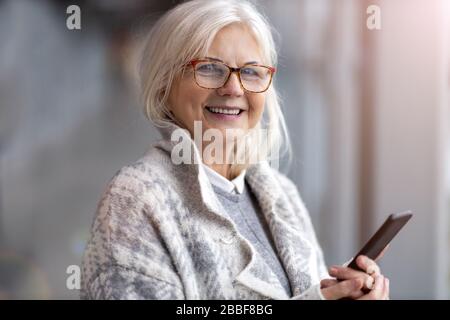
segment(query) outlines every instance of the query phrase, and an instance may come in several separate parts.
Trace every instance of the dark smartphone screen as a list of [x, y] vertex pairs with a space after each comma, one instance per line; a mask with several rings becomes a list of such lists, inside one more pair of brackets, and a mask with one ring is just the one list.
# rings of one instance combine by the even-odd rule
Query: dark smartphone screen
[[411, 211], [405, 211], [407, 212], [395, 213], [390, 215], [383, 224], [370, 239], [358, 253], [354, 256], [353, 260], [349, 263], [348, 267], [358, 270], [362, 270], [356, 265], [356, 258], [360, 255], [365, 255], [371, 259], [375, 259], [397, 234], [406, 223], [410, 220], [413, 215]]

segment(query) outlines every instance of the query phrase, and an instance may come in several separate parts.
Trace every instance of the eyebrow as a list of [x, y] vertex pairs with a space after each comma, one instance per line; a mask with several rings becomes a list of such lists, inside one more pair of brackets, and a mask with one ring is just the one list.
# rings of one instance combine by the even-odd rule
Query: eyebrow
[[[220, 59], [212, 57], [204, 57], [207, 59], [215, 61], [224, 63], [225, 62]], [[259, 64], [258, 61], [251, 61], [244, 63], [244, 65], [251, 64]]]

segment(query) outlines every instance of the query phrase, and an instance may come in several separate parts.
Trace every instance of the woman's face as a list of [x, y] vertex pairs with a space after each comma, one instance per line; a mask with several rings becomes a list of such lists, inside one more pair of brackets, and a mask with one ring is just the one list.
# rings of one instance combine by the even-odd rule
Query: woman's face
[[[237, 73], [232, 73], [224, 86], [218, 89], [207, 89], [199, 87], [195, 81], [192, 67], [189, 67], [183, 77], [179, 77], [175, 80], [170, 92], [168, 101], [170, 110], [178, 121], [193, 135], [194, 129], [194, 121], [201, 121], [203, 132], [209, 128], [219, 129], [225, 137], [225, 129], [241, 129], [245, 132], [254, 127], [260, 121], [264, 108], [266, 93], [255, 93], [244, 91], [240, 84]], [[249, 62], [263, 63], [258, 45], [256, 41], [248, 30], [243, 26], [236, 24], [220, 29], [208, 51], [207, 57], [220, 60], [231, 67], [240, 67]], [[220, 113], [220, 110], [210, 108], [233, 108], [226, 111], [238, 108], [242, 110], [239, 114], [233, 115]]]

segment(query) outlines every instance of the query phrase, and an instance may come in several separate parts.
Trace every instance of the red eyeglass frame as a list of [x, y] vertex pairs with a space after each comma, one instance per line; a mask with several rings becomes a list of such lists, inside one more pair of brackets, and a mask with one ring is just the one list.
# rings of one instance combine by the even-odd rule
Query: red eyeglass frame
[[[241, 67], [236, 68], [228, 66], [228, 65], [223, 62], [211, 60], [209, 59], [194, 59], [187, 64], [193, 66], [195, 80], [197, 84], [198, 85], [203, 88], [208, 89], [218, 89], [221, 87], [217, 88], [209, 88], [203, 87], [199, 85], [195, 75], [195, 67], [198, 63], [203, 62], [213, 62], [220, 63], [224, 65], [229, 68], [230, 72], [227, 78], [224, 82], [222, 86], [226, 84], [228, 81], [230, 77], [233, 72], [237, 72], [238, 77], [239, 81], [240, 84], [243, 89], [249, 92], [256, 93], [261, 93], [267, 91], [272, 83], [273, 77], [276, 71], [275, 67], [258, 64], [247, 64]], [[248, 66], [255, 66], [267, 68], [271, 72], [271, 76], [268, 86], [267, 84], [267, 88], [261, 91], [252, 91], [247, 89], [243, 86], [242, 81], [240, 75], [240, 71], [243, 67], [244, 68]]]

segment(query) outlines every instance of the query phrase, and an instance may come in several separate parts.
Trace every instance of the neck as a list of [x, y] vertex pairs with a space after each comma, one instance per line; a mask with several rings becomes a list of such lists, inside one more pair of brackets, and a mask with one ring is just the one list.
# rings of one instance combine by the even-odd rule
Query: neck
[[232, 180], [234, 177], [231, 176], [230, 164], [204, 164], [206, 165], [210, 168], [212, 169], [222, 176], [229, 180]]
[[[225, 155], [225, 159], [221, 158], [221, 154], [217, 159], [218, 154], [217, 153], [211, 158], [204, 159], [202, 154], [202, 159], [203, 163], [216, 172], [227, 179], [230, 180], [234, 179], [237, 175], [233, 176], [230, 162], [226, 160], [228, 160], [234, 151], [234, 148], [226, 148], [226, 143], [223, 149], [223, 154]], [[202, 140], [202, 149], [200, 150], [205, 150], [206, 147], [213, 142], [209, 141], [207, 142]], [[218, 161], [221, 164], [217, 164]]]

